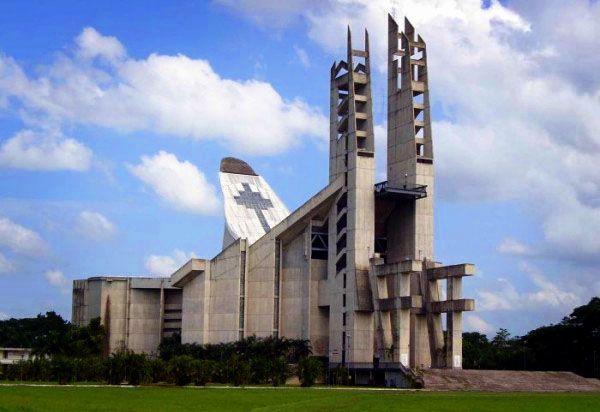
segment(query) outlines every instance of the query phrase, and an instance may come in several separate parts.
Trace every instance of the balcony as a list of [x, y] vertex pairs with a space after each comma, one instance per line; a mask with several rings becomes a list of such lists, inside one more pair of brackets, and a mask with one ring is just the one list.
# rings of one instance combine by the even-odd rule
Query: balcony
[[387, 181], [382, 182], [378, 183], [374, 185], [375, 192], [375, 196], [379, 198], [393, 198], [401, 200], [415, 200], [427, 197], [426, 185], [404, 185], [401, 187], [389, 187]]

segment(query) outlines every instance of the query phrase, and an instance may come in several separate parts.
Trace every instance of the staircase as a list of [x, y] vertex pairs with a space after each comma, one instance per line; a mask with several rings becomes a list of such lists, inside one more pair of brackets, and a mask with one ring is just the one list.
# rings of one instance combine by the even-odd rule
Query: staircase
[[490, 370], [431, 369], [426, 369], [422, 374], [424, 389], [444, 391], [479, 391], [502, 392], [534, 391], [545, 392], [577, 392], [600, 391], [600, 380], [585, 378], [570, 372], [520, 371]]

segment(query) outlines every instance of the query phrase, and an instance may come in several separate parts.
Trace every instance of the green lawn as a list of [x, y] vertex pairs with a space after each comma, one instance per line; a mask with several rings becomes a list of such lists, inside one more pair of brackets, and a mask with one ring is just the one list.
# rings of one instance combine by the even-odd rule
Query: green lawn
[[227, 410], [273, 410], [290, 411], [333, 410], [356, 411], [375, 410], [379, 411], [394, 410], [427, 412], [432, 411], [576, 411], [600, 411], [600, 394], [583, 394], [535, 393], [513, 394], [422, 392], [299, 389], [292, 388], [282, 389], [217, 389], [157, 387], [123, 388], [48, 387], [2, 386], [0, 390], [0, 411], [64, 411], [68, 410], [87, 411], [136, 411]]

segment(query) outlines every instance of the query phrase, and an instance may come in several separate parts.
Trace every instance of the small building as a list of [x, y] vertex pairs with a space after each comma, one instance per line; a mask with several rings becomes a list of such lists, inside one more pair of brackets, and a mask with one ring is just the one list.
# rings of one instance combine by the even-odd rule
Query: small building
[[26, 360], [30, 358], [31, 352], [31, 348], [18, 348], [0, 347], [0, 365], [6, 365], [15, 363], [22, 360]]

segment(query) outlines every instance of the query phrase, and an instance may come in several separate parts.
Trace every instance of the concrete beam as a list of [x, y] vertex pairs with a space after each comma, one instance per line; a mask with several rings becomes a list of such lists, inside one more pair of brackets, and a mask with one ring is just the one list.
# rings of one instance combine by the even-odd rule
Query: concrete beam
[[433, 280], [444, 279], [454, 277], [471, 276], [475, 274], [475, 265], [466, 263], [468, 264], [460, 264], [447, 266], [443, 266], [432, 268], [427, 268], [427, 276], [429, 280]]
[[391, 298], [379, 299], [378, 301], [379, 305], [379, 309], [385, 311], [397, 309], [421, 309], [423, 305], [422, 295], [413, 295], [409, 296]]
[[191, 259], [171, 275], [171, 284], [176, 287], [181, 287], [187, 283], [200, 273], [205, 271], [206, 267], [206, 260], [202, 259], [195, 259]]
[[429, 306], [429, 311], [433, 313], [461, 312], [464, 311], [475, 311], [475, 303], [473, 299], [459, 299], [457, 300], [449, 300], [443, 301], [431, 302]]
[[406, 260], [398, 263], [384, 264], [378, 264], [382, 262], [378, 259], [372, 259], [371, 263], [375, 265], [376, 275], [379, 276], [383, 276], [395, 274], [408, 274], [422, 271], [422, 262], [415, 260]]
[[132, 289], [162, 289], [160, 288], [169, 289], [175, 289], [171, 283], [171, 279], [166, 277], [160, 278], [141, 278], [131, 277], [131, 282], [130, 284]]

